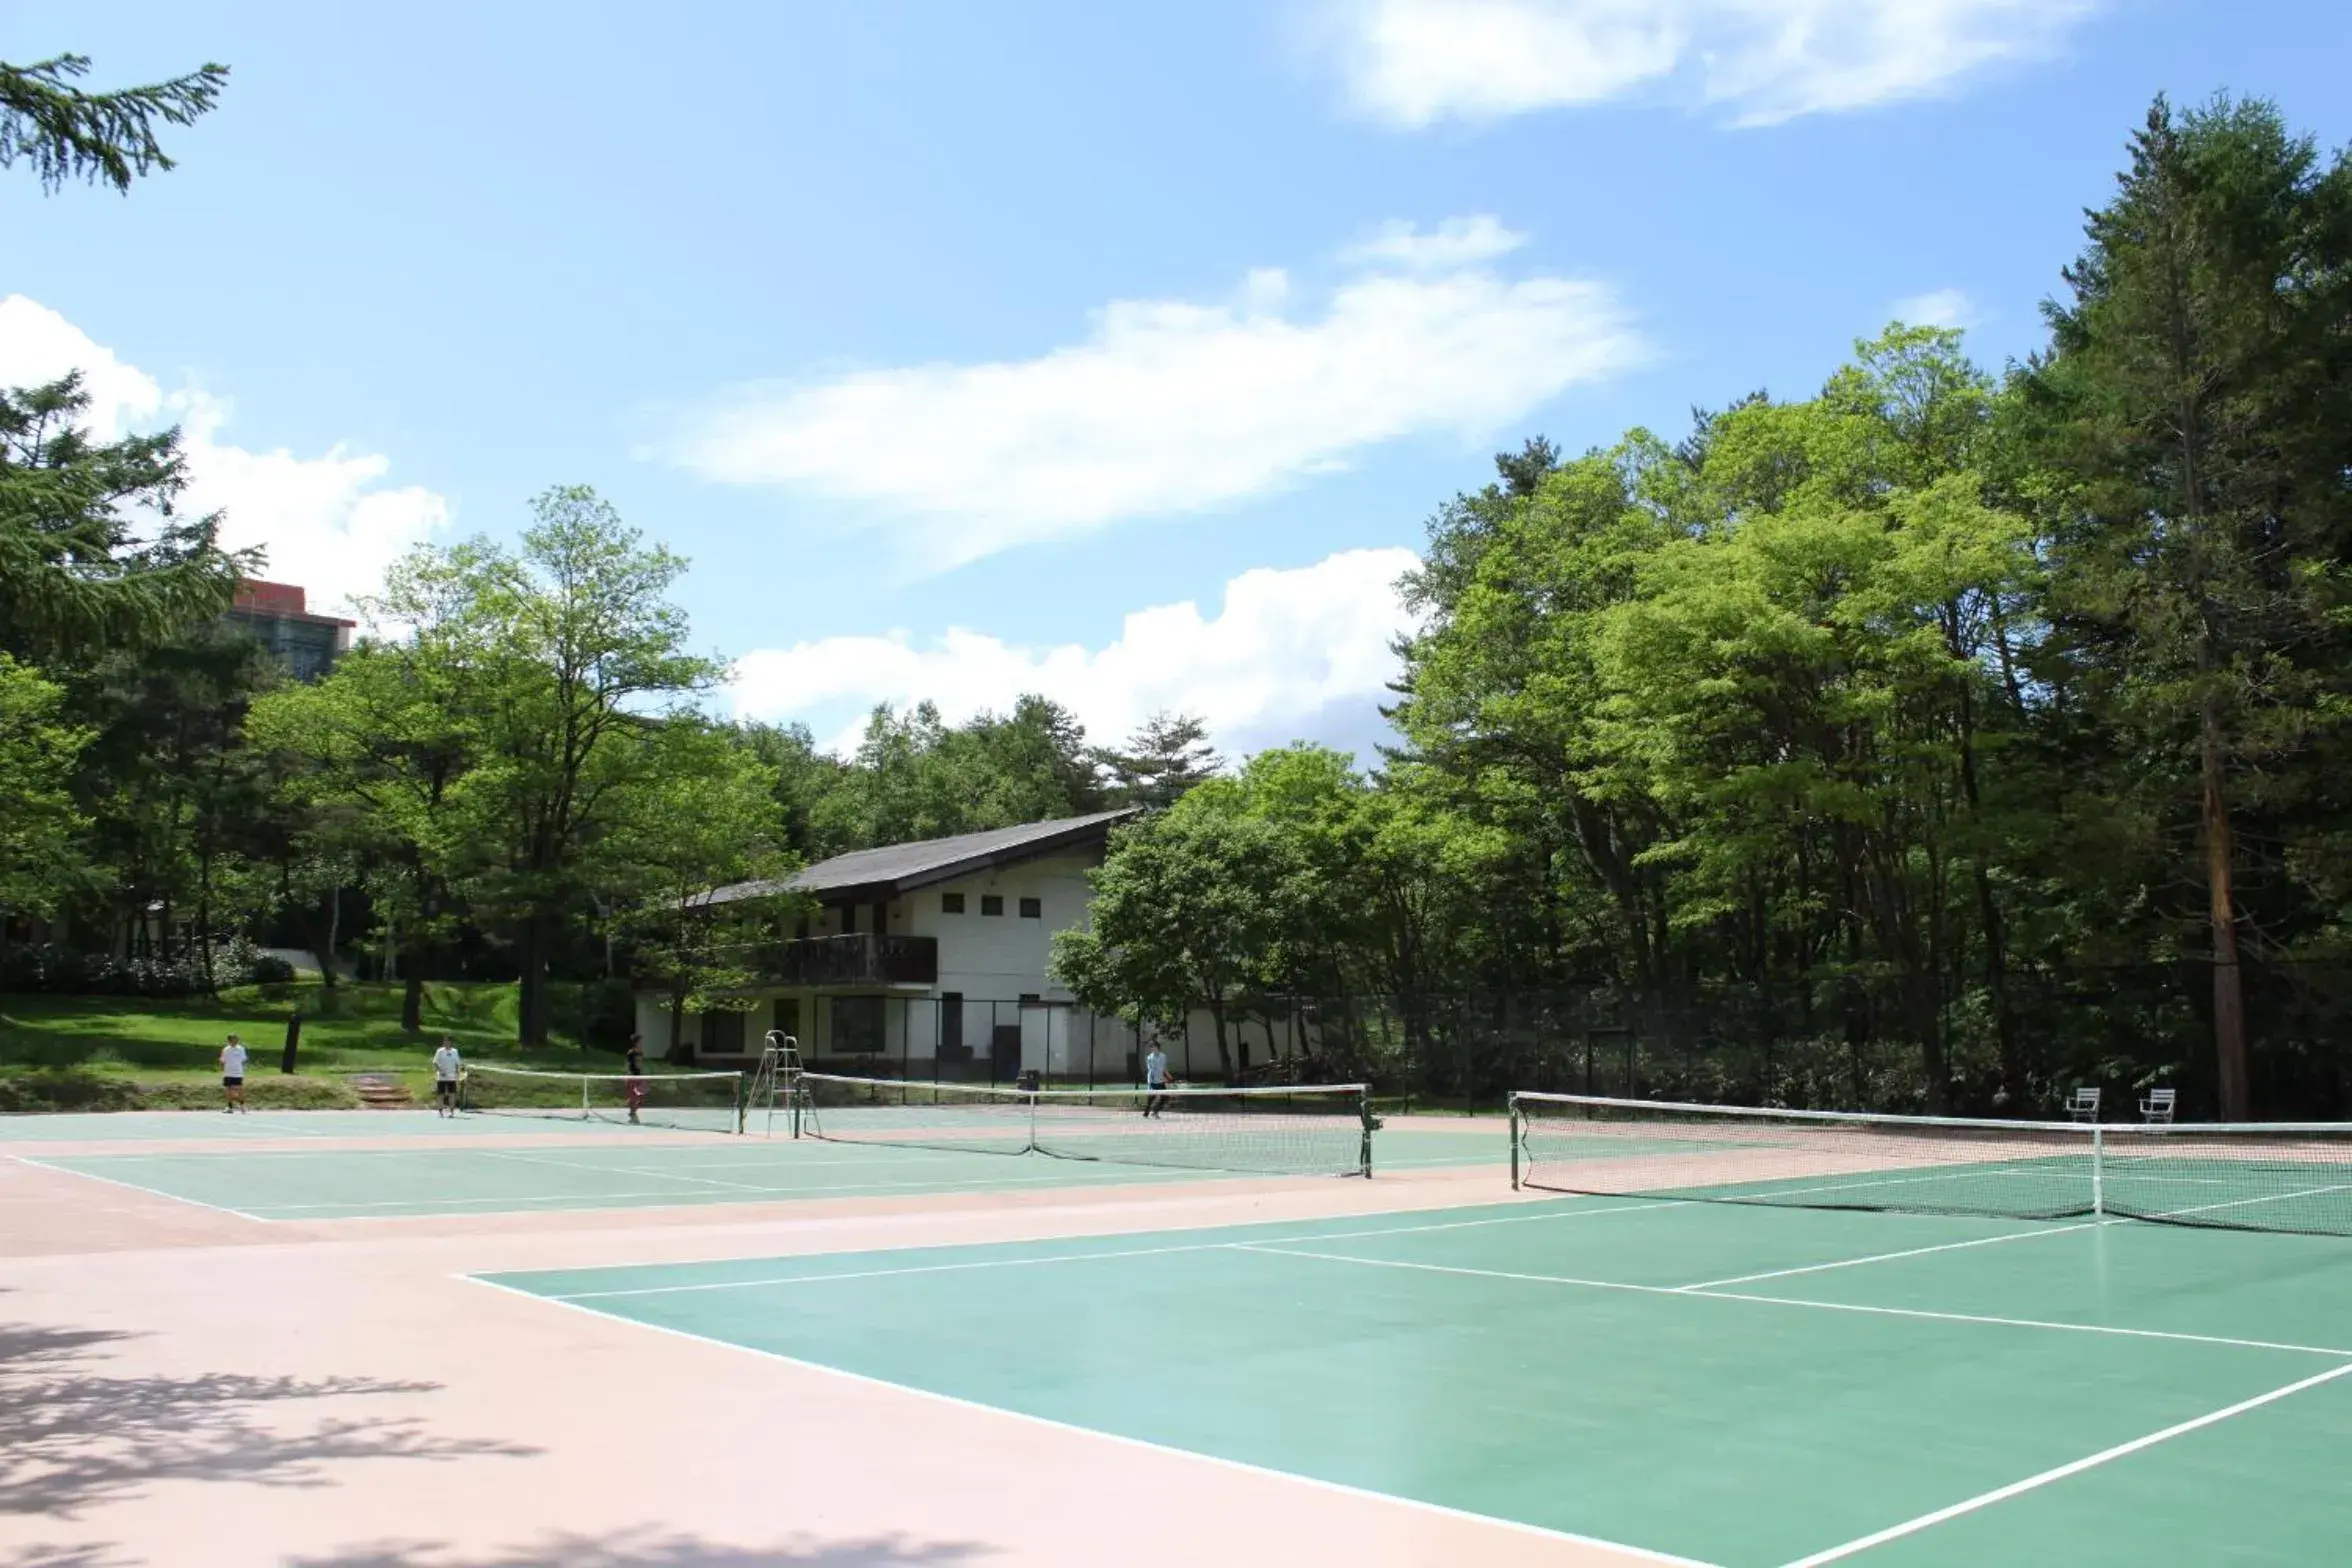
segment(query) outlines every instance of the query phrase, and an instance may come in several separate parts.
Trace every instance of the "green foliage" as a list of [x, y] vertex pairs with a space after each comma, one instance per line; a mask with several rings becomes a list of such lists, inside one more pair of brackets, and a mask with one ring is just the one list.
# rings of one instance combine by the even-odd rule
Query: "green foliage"
[[1107, 797], [1113, 804], [1165, 809], [1223, 770], [1223, 762], [1208, 741], [1205, 722], [1196, 715], [1160, 713], [1151, 717], [1131, 735], [1123, 748], [1097, 750], [1094, 758], [1108, 779]]
[[[758, 946], [778, 938], [791, 918], [808, 910], [808, 900], [780, 888], [797, 863], [785, 847], [783, 813], [774, 793], [774, 775], [733, 731], [682, 717], [656, 732], [651, 778], [600, 850], [619, 909], [613, 924], [630, 939], [639, 974], [665, 991], [671, 999], [669, 1055], [679, 1061], [691, 1051], [682, 1031], [685, 1014], [747, 1007], [746, 989], [758, 979]], [[713, 906], [698, 904], [696, 896], [714, 885], [777, 884], [775, 894]]]
[[229, 74], [227, 66], [208, 64], [191, 73], [159, 83], [101, 93], [88, 92], [73, 84], [90, 70], [88, 58], [67, 53], [22, 67], [0, 62], [0, 168], [26, 159], [45, 189], [54, 191], [70, 178], [79, 177], [127, 192], [134, 178], [175, 167], [157, 139], [157, 125], [187, 126], [214, 107]]
[[69, 788], [76, 762], [91, 733], [63, 722], [65, 689], [0, 653], [0, 800], [7, 804], [0, 808], [0, 910], [48, 914], [85, 873], [80, 836], [88, 823], [77, 808]]
[[423, 549], [398, 568], [373, 613], [412, 626], [413, 659], [438, 711], [430, 721], [462, 740], [468, 764], [447, 786], [435, 818], [431, 861], [449, 883], [461, 887], [478, 922], [509, 933], [521, 974], [523, 1039], [536, 1042], [547, 1035], [546, 982], [565, 919], [584, 907], [605, 872], [599, 857], [658, 781], [660, 724], [723, 673], [718, 663], [687, 651], [686, 617], [666, 596], [685, 564], [660, 546], [648, 548], [592, 490], [569, 486], [539, 495], [519, 554], [480, 540], [447, 550]]
[[2291, 136], [2271, 105], [2223, 100], [2182, 115], [2160, 98], [2137, 136], [2114, 202], [2090, 217], [2086, 251], [2065, 273], [2073, 299], [2052, 309], [2053, 348], [2025, 377], [2052, 539], [2050, 678], [2082, 705], [2082, 746], [2110, 800], [2145, 826], [2138, 849], [2152, 937], [2204, 946], [2211, 959], [2221, 1099], [2228, 1115], [2246, 1115], [2251, 1098], [2241, 950], [2248, 941], [2277, 951], [2333, 936], [2325, 907], [2312, 901], [2339, 856], [2345, 809], [2342, 714], [2352, 649], [2346, 642], [2344, 562], [2352, 533], [2352, 343], [2352, 162], [2323, 165], [2311, 142]]
[[1300, 862], [1288, 837], [1248, 812], [1239, 787], [1229, 782], [1198, 788], [1174, 809], [1117, 833], [1114, 850], [1093, 875], [1092, 925], [1055, 934], [1052, 971], [1082, 1004], [1147, 1025], [1180, 1027], [1193, 1006], [1204, 1002], [1215, 1012], [1217, 1048], [1223, 1070], [1232, 1072], [1226, 1010], [1268, 987], [1278, 974], [1283, 937], [1305, 924]]
[[158, 644], [226, 610], [236, 578], [257, 566], [256, 559], [217, 548], [217, 517], [182, 518], [175, 507], [186, 481], [176, 430], [98, 444], [83, 427], [90, 400], [77, 373], [39, 387], [0, 392], [0, 649], [25, 659], [70, 665]]

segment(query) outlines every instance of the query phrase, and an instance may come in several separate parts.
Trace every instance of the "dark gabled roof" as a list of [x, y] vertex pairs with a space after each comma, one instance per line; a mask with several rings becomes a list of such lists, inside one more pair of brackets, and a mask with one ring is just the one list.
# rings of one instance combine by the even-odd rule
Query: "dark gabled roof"
[[1073, 848], [1103, 844], [1114, 826], [1139, 814], [1135, 807], [932, 840], [912, 842], [853, 852], [807, 867], [789, 879], [740, 883], [711, 890], [688, 899], [689, 907], [708, 907], [787, 892], [809, 893], [836, 902], [894, 896], [988, 869], [1034, 859]]

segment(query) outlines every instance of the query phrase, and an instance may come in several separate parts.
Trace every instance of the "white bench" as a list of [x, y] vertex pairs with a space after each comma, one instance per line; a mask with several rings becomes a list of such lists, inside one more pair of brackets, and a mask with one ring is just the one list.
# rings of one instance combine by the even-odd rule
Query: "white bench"
[[2168, 1124], [2173, 1123], [2177, 1093], [2176, 1089], [2168, 1087], [2160, 1087], [2151, 1089], [2139, 1103], [2139, 1110], [2144, 1122], [2152, 1124]]
[[2095, 1087], [2077, 1087], [2065, 1106], [2071, 1118], [2078, 1122], [2096, 1122], [2099, 1118], [2102, 1091]]

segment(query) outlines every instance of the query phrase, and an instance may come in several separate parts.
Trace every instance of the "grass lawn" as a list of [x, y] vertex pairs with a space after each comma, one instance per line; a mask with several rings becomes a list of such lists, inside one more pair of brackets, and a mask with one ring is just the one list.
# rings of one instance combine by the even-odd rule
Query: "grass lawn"
[[[516, 987], [510, 983], [429, 983], [424, 989], [423, 1032], [412, 1037], [400, 1031], [401, 986], [346, 981], [330, 992], [314, 981], [232, 989], [213, 1000], [33, 995], [0, 996], [0, 1110], [145, 1108], [214, 1104], [218, 1097], [217, 1054], [227, 1032], [238, 1032], [252, 1053], [250, 1093], [256, 1105], [329, 1107], [359, 1104], [347, 1074], [382, 1073], [400, 1076], [420, 1102], [430, 1090], [430, 1054], [443, 1033], [470, 1059], [555, 1069], [618, 1070], [619, 1056], [564, 1040], [526, 1053], [515, 1045]], [[303, 1017], [297, 1075], [278, 1073], [288, 1017], [298, 1007]]]

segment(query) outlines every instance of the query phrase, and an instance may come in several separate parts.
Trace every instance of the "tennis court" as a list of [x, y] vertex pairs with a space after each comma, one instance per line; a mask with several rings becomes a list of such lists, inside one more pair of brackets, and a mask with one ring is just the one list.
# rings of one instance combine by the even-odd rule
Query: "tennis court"
[[1578, 1197], [1385, 1216], [1046, 1242], [486, 1276], [485, 1283], [578, 1309], [1035, 1420], [1681, 1560], [1744, 1568], [1866, 1559], [1873, 1563], [2340, 1561], [2352, 1536], [2352, 1497], [2341, 1472], [2352, 1443], [2352, 1246], [2340, 1240], [2099, 1221], [2065, 1223]]
[[[932, 1149], [898, 1141], [924, 1132], [919, 1124], [895, 1130], [892, 1142], [862, 1143], [719, 1136], [686, 1140], [636, 1129], [552, 1122], [443, 1120], [421, 1113], [376, 1114], [357, 1128], [372, 1133], [400, 1123], [419, 1128], [569, 1129], [576, 1137], [557, 1148], [469, 1148], [457, 1133], [451, 1144], [387, 1150], [316, 1147], [157, 1153], [25, 1155], [26, 1163], [94, 1178], [259, 1220], [322, 1220], [753, 1203], [1071, 1188], [1221, 1179], [1251, 1173], [1079, 1158]], [[1500, 1125], [1481, 1133], [1436, 1132], [1384, 1135], [1383, 1152], [1400, 1171], [1490, 1165], [1500, 1173], [1507, 1149]]]

